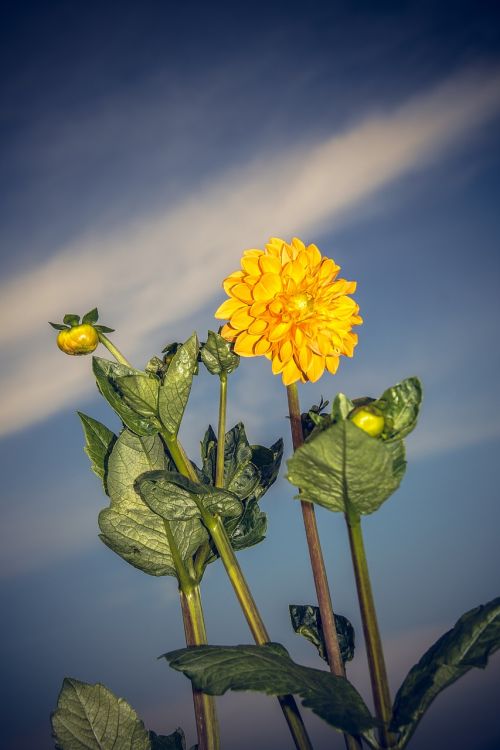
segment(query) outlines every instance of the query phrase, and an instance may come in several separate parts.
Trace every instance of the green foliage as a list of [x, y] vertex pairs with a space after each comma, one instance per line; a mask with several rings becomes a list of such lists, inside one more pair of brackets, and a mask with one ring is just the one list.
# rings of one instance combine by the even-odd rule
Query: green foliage
[[98, 317], [98, 312], [97, 308], [93, 308], [93, 309], [85, 314], [82, 318], [82, 324], [93, 324], [97, 322], [99, 315]]
[[405, 437], [415, 428], [417, 421], [422, 399], [422, 386], [420, 380], [416, 377], [410, 377], [392, 387], [388, 388], [372, 405], [378, 409], [385, 418], [385, 427], [381, 438], [388, 441], [401, 439]]
[[139, 476], [135, 485], [143, 500], [152, 511], [168, 521], [185, 520], [202, 517], [202, 509], [222, 517], [239, 517], [242, 512], [242, 506], [237, 496], [230, 491], [203, 484], [196, 483], [174, 471], [150, 471]]
[[63, 319], [63, 323], [70, 326], [78, 326], [80, 322], [80, 316], [79, 316], [75, 314], [66, 314]]
[[93, 369], [100, 392], [120, 418], [128, 429], [140, 436], [153, 435], [158, 431], [158, 426], [149, 419], [137, 413], [124, 399], [118, 385], [120, 379], [132, 376], [143, 376], [144, 374], [127, 366], [96, 357], [93, 357]]
[[[145, 504], [134, 487], [138, 477], [148, 471], [167, 470], [171, 468], [170, 460], [165, 454], [163, 444], [158, 436], [139, 436], [125, 429], [116, 442], [109, 457], [105, 481], [111, 502], [109, 507], [100, 512], [99, 519], [102, 541], [128, 562], [150, 575], [175, 575], [173, 560], [165, 532], [164, 521]], [[198, 520], [190, 521], [179, 521], [171, 524], [173, 535], [183, 559], [188, 560], [207, 539], [207, 533]]]
[[232, 344], [216, 333], [209, 331], [206, 341], [201, 348], [200, 353], [201, 359], [210, 373], [216, 375], [229, 374], [235, 370], [238, 366], [240, 361], [240, 357], [234, 353]]
[[91, 462], [92, 471], [102, 480], [106, 493], [107, 491], [105, 481], [105, 477], [108, 459], [112, 449], [117, 439], [115, 434], [104, 425], [96, 420], [80, 412], [77, 412], [83, 427], [86, 442], [84, 450]]
[[194, 686], [211, 695], [220, 695], [229, 690], [251, 690], [273, 695], [297, 694], [301, 697], [303, 705], [309, 708], [338, 730], [353, 734], [364, 734], [377, 724], [358, 692], [345, 678], [332, 675], [328, 672], [298, 665], [292, 660], [283, 646], [275, 642], [259, 646], [249, 645], [228, 647], [202, 646], [179, 650], [164, 654], [171, 667], [182, 672], [191, 679]]
[[[324, 638], [320, 612], [319, 607], [312, 605], [289, 605], [290, 616], [293, 628], [296, 633], [302, 635], [316, 647], [321, 658], [328, 663], [328, 658]], [[344, 663], [353, 659], [355, 646], [354, 639], [354, 628], [348, 619], [341, 615], [335, 614], [334, 616], [341, 657]]]
[[500, 596], [488, 603], [477, 607], [462, 615], [453, 628], [446, 633], [424, 654], [420, 660], [409, 672], [395, 698], [391, 730], [400, 733], [397, 747], [402, 748], [407, 744], [425, 712], [439, 693], [474, 667], [485, 668], [490, 655], [500, 648]]
[[340, 419], [325, 429], [311, 436], [288, 461], [288, 480], [298, 488], [305, 499], [319, 504], [331, 510], [347, 513], [368, 514], [374, 512], [398, 487], [405, 471], [404, 446], [400, 440], [391, 447], [381, 440], [371, 437], [347, 420]]
[[128, 703], [123, 698], [118, 698], [102, 684], [89, 684], [70, 678], [65, 678], [59, 695], [57, 709], [50, 717], [57, 750], [145, 750], [185, 750], [184, 733], [179, 729], [169, 736], [160, 736], [146, 730], [143, 723]]
[[160, 382], [156, 377], [143, 373], [137, 373], [137, 374], [121, 377], [116, 380], [116, 385], [126, 404], [138, 415], [146, 418], [156, 425], [158, 430], [160, 426], [158, 417], [158, 394], [160, 386]]
[[177, 435], [191, 389], [193, 377], [197, 369], [197, 362], [199, 345], [197, 337], [195, 333], [177, 350], [171, 361], [159, 391], [158, 400], [158, 409], [159, 417], [167, 432], [173, 436]]

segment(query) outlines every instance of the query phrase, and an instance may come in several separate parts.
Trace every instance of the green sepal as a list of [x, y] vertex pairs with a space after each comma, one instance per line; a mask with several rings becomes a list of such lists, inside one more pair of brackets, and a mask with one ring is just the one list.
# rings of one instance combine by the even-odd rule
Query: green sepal
[[237, 496], [230, 491], [194, 482], [175, 471], [150, 471], [139, 476], [135, 485], [143, 500], [152, 511], [168, 521], [187, 520], [203, 517], [200, 506], [209, 512], [219, 514], [222, 518], [240, 516], [242, 512], [242, 506]]
[[92, 471], [102, 480], [105, 491], [107, 495], [107, 489], [105, 481], [105, 477], [108, 460], [113, 447], [117, 439], [116, 435], [103, 424], [96, 420], [80, 412], [77, 412], [82, 424], [86, 442], [84, 450], [90, 460]]
[[93, 309], [86, 313], [82, 318], [82, 324], [91, 324], [91, 325], [97, 322], [99, 316], [98, 315], [98, 310], [97, 308], [93, 308]]
[[410, 377], [389, 388], [377, 399], [371, 402], [372, 406], [377, 408], [386, 421], [381, 437], [384, 441], [391, 441], [401, 439], [407, 436], [416, 426], [422, 399], [422, 383], [417, 377]]
[[190, 393], [194, 375], [197, 369], [197, 362], [199, 343], [195, 332], [191, 337], [179, 348], [173, 357], [167, 370], [162, 384], [159, 389], [158, 404], [159, 417], [167, 432], [173, 436], [177, 435]]
[[300, 496], [304, 499], [316, 503], [333, 511], [348, 513], [367, 514], [374, 512], [398, 487], [403, 477], [406, 465], [402, 440], [387, 444], [366, 434], [348, 420], [339, 420], [310, 438], [294, 454], [288, 461], [288, 480], [300, 489]]
[[63, 322], [71, 327], [78, 326], [80, 323], [80, 316], [76, 314], [66, 314], [63, 319]]
[[59, 331], [66, 330], [70, 329], [71, 326], [57, 323], [49, 322], [49, 325], [53, 327], [55, 329]]
[[[328, 663], [328, 658], [325, 643], [319, 607], [312, 605], [295, 605], [291, 604], [289, 609], [292, 626], [296, 633], [303, 636], [316, 647], [321, 658]], [[353, 659], [355, 646], [354, 637], [354, 628], [348, 619], [342, 615], [334, 614], [337, 635], [341, 657], [344, 663]]]
[[184, 673], [192, 682], [194, 687], [212, 695], [220, 695], [229, 690], [250, 690], [273, 695], [297, 694], [301, 697], [302, 703], [338, 730], [352, 734], [364, 734], [377, 725], [360, 695], [351, 683], [343, 677], [335, 676], [326, 671], [302, 666], [293, 661], [284, 647], [276, 642], [259, 646], [245, 645], [228, 647], [218, 646], [199, 646], [170, 652], [164, 655], [171, 667]]
[[142, 372], [121, 364], [93, 356], [93, 370], [100, 392], [127, 427], [138, 435], [142, 436], [155, 434], [158, 430], [157, 425], [149, 419], [140, 415], [126, 403], [123, 395], [117, 387], [117, 380], [122, 377], [131, 376], [145, 376]]
[[233, 350], [233, 345], [217, 333], [209, 330], [206, 342], [201, 346], [200, 355], [201, 359], [207, 369], [210, 373], [215, 375], [228, 374], [232, 373], [238, 366], [241, 358]]
[[463, 614], [453, 628], [446, 633], [425, 653], [417, 664], [411, 669], [396, 695], [390, 729], [400, 734], [396, 748], [402, 748], [407, 744], [424, 714], [438, 694], [474, 667], [485, 668], [491, 655], [500, 648], [500, 596], [485, 604], [479, 606]]
[[184, 733], [179, 728], [170, 736], [160, 736], [146, 730], [143, 723], [129, 704], [123, 698], [118, 698], [102, 684], [88, 684], [72, 678], [65, 678], [58, 699], [57, 707], [50, 717], [57, 750], [120, 750], [185, 750]]
[[103, 325], [97, 324], [99, 325], [93, 325], [93, 326], [98, 332], [105, 333], [110, 333], [115, 331], [115, 329]]

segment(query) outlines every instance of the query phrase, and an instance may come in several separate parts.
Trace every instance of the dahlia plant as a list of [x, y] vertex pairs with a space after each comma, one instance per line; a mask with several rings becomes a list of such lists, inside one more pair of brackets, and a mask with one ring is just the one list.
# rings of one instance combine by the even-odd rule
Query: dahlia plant
[[[226, 322], [218, 333], [210, 331], [202, 344], [195, 333], [183, 344], [170, 344], [141, 370], [134, 367], [105, 335], [113, 330], [98, 324], [97, 308], [82, 317], [67, 313], [62, 324], [50, 324], [59, 331], [57, 346], [68, 355], [84, 355], [104, 344], [114, 360], [93, 357], [93, 372], [100, 392], [123, 423], [119, 436], [90, 416], [79, 413], [85, 436], [85, 451], [109, 501], [98, 518], [102, 542], [129, 564], [152, 576], [173, 576], [177, 580], [187, 648], [163, 654], [169, 665], [191, 679], [198, 750], [219, 750], [220, 740], [215, 697], [229, 690], [253, 690], [276, 696], [290, 731], [290, 745], [302, 750], [313, 748], [295, 697], [340, 733], [349, 749], [405, 748], [434, 697], [471, 668], [485, 666], [489, 655], [500, 646], [500, 598], [468, 611], [412, 668], [392, 702], [362, 534], [361, 516], [375, 512], [399, 486], [406, 469], [404, 439], [416, 426], [422, 395], [421, 382], [414, 376], [388, 388], [379, 398], [336, 395], [328, 412], [328, 401], [301, 412], [297, 383], [315, 382], [326, 372], [335, 375], [341, 356], [352, 356], [358, 339], [352, 328], [363, 323], [353, 295], [357, 283], [337, 278], [341, 268], [312, 244], [272, 238], [264, 249], [245, 250], [240, 269], [223, 280], [227, 298], [214, 315]], [[329, 669], [317, 669], [296, 664], [282, 645], [272, 641], [236, 556], [239, 550], [263, 542], [268, 524], [259, 502], [278, 476], [283, 450], [281, 438], [269, 447], [249, 443], [243, 423], [226, 430], [228, 379], [243, 357], [262, 356], [270, 359], [272, 374], [280, 374], [286, 389], [294, 453], [288, 460], [287, 478], [298, 491], [318, 604], [290, 604], [291, 627], [314, 644]], [[131, 707], [100, 684], [91, 685], [66, 678], [51, 723], [60, 750], [145, 750], [186, 749], [184, 733], [179, 729], [164, 737], [147, 730]], [[373, 696], [374, 716], [346, 675], [346, 662], [354, 657], [354, 633], [350, 621], [334, 612], [315, 513], [316, 504], [345, 516], [358, 595]], [[255, 643], [236, 646], [208, 646], [200, 588], [207, 565], [221, 560]], [[200, 460], [192, 461], [179, 441], [179, 429], [189, 400], [193, 379], [201, 364], [219, 380], [219, 418], [216, 432], [209, 426], [202, 437]]]

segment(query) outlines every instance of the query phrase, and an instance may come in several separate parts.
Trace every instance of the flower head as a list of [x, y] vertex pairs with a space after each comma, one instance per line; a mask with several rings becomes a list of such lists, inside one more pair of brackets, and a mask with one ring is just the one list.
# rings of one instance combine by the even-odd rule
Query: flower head
[[297, 237], [289, 244], [278, 238], [271, 238], [265, 250], [253, 249], [244, 251], [240, 270], [233, 273], [222, 283], [229, 298], [216, 311], [215, 318], [229, 320], [220, 333], [226, 340], [234, 342], [234, 351], [241, 356], [265, 356], [272, 361], [273, 374], [282, 373], [283, 384], [288, 385], [297, 381], [317, 381], [326, 369], [334, 375], [338, 367], [340, 355], [352, 356], [358, 338], [351, 328], [362, 323], [357, 304], [347, 295], [355, 291], [356, 283], [337, 278], [340, 267], [331, 259], [322, 256], [318, 248], [313, 243], [307, 246]]

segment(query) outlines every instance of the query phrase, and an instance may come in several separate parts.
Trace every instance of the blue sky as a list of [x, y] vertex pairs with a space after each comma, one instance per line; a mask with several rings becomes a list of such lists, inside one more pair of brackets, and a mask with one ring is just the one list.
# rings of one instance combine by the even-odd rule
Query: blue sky
[[[500, 55], [498, 13], [493, 3], [456, 3], [452, 14], [427, 3], [255, 3], [250, 6], [190, 3], [182, 9], [166, 2], [114, 3], [3, 3], [0, 26], [0, 63], [3, 70], [0, 157], [3, 190], [0, 211], [1, 282], [0, 457], [3, 481], [0, 559], [2, 598], [2, 735], [11, 750], [53, 747], [48, 720], [64, 675], [104, 683], [131, 702], [150, 728], [167, 733], [180, 724], [194, 742], [188, 682], [155, 658], [184, 642], [174, 581], [151, 578], [127, 566], [97, 540], [97, 513], [106, 503], [83, 453], [77, 408], [116, 427], [116, 421], [96, 395], [88, 359], [63, 357], [46, 322], [98, 305], [103, 323], [116, 327], [115, 342], [139, 367], [165, 344], [214, 327], [213, 312], [223, 299], [220, 280], [237, 267], [242, 249], [262, 246], [272, 234], [315, 243], [342, 266], [342, 276], [358, 280], [357, 298], [364, 320], [355, 357], [342, 363], [337, 375], [300, 389], [304, 408], [341, 390], [351, 396], [378, 395], [386, 386], [415, 373], [424, 381], [425, 401], [419, 428], [408, 440], [409, 467], [401, 489], [376, 515], [365, 520], [365, 535], [393, 693], [416, 658], [465, 611], [499, 594], [497, 457], [499, 445], [498, 352]], [[290, 632], [287, 603], [313, 601], [304, 536], [292, 489], [282, 478], [262, 502], [270, 520], [267, 542], [240, 555], [273, 639], [284, 643], [298, 661], [320, 666], [312, 650]], [[483, 672], [472, 673], [436, 701], [409, 747], [491, 750], [500, 743], [500, 728], [492, 692], [498, 692], [499, 657]], [[244, 419], [251, 441], [269, 443], [287, 432], [285, 393], [264, 360], [246, 360], [231, 380], [229, 423]], [[220, 699], [224, 747], [267, 747], [290, 747], [279, 711], [270, 698], [236, 695]], [[358, 633], [358, 651], [348, 675], [370, 701], [359, 620], [342, 519], [322, 511], [318, 513], [336, 609], [351, 618]], [[220, 643], [248, 642], [250, 637], [219, 565], [210, 567], [203, 584], [209, 640]], [[183, 428], [183, 441], [193, 456], [207, 423], [216, 421], [214, 381], [200, 374]], [[320, 721], [306, 715], [317, 750], [344, 746]]]

